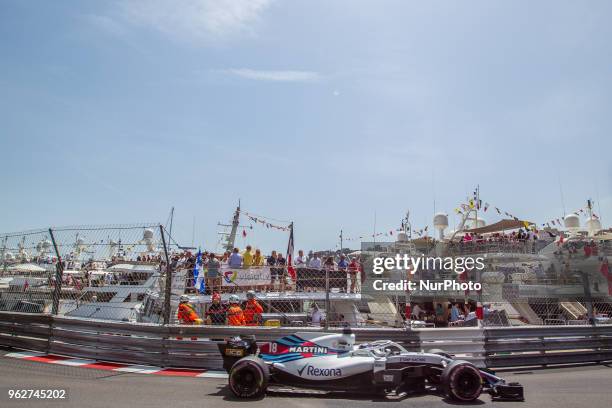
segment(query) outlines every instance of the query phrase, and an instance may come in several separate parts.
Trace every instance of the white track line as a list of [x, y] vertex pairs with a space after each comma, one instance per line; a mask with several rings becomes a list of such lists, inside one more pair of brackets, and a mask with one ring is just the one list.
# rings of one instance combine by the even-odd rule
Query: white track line
[[72, 359], [63, 360], [49, 361], [49, 363], [53, 364], [69, 366], [80, 366], [90, 364], [94, 364], [97, 362], [94, 360], [84, 359], [70, 358]]
[[195, 377], [204, 378], [228, 378], [228, 374], [226, 372], [216, 371], [209, 371], [198, 375]]
[[116, 368], [111, 371], [127, 372], [131, 373], [150, 374], [158, 372], [163, 370], [163, 368], [159, 367], [150, 366], [142, 365], [129, 365], [131, 366]]
[[8, 353], [3, 356], [7, 357], [16, 358], [37, 357], [46, 356], [46, 354], [45, 353], [35, 352], [11, 352], [13, 353]]

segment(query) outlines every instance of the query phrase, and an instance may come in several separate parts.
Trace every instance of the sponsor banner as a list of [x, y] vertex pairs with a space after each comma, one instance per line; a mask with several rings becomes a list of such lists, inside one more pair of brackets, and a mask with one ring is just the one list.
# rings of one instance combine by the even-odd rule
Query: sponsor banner
[[246, 286], [269, 285], [271, 280], [271, 274], [270, 267], [262, 267], [243, 269], [237, 269], [221, 268], [222, 286], [226, 287], [231, 286]]

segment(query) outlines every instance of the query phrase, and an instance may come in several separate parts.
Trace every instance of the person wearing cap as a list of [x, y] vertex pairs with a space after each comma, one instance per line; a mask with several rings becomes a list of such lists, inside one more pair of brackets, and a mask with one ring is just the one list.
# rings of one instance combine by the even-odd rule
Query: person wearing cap
[[225, 325], [226, 321], [227, 308], [221, 303], [221, 298], [220, 293], [214, 292], [212, 296], [212, 302], [208, 309], [206, 313], [206, 324], [211, 325]]
[[246, 325], [251, 326], [255, 326], [261, 324], [262, 320], [263, 307], [261, 305], [257, 300], [255, 296], [255, 291], [249, 290], [246, 295], [247, 299], [246, 306], [245, 304], [244, 314]]
[[239, 297], [236, 295], [231, 295], [229, 299], [230, 306], [227, 311], [227, 324], [231, 326], [242, 326], [246, 325], [244, 313], [240, 305]]
[[180, 296], [178, 311], [177, 316], [180, 324], [187, 325], [198, 325], [202, 323], [202, 319], [199, 318], [196, 312], [194, 307], [189, 303], [189, 297], [185, 295]]

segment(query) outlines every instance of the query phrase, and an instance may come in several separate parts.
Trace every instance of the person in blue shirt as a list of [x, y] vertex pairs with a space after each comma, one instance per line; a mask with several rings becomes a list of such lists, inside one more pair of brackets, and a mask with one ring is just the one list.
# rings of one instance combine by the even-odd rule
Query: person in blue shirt
[[452, 306], [450, 319], [451, 322], [456, 322], [458, 319], [459, 321], [459, 314], [460, 316], [459, 308], [457, 304], [455, 304]]
[[229, 257], [228, 262], [229, 267], [232, 268], [241, 268], [242, 266], [242, 256], [239, 252], [239, 248], [234, 248], [232, 253]]
[[342, 254], [340, 255], [340, 259], [337, 265], [338, 270], [345, 270], [345, 272], [348, 268], [349, 264], [346, 258], [346, 255]]

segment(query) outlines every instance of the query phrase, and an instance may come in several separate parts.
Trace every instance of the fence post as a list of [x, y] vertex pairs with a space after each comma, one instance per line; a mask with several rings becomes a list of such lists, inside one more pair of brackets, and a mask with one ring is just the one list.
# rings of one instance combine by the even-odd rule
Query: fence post
[[63, 272], [63, 265], [61, 256], [59, 252], [58, 247], [51, 228], [48, 229], [49, 233], [57, 258], [56, 268], [55, 275], [55, 285], [52, 300], [52, 314], [57, 316], [59, 309], [59, 303], [62, 286]]
[[3, 241], [2, 252], [1, 250], [2, 256], [2, 271], [0, 272], [0, 276], [4, 276], [5, 272], [6, 274], [7, 267], [6, 256], [6, 252], [7, 246], [8, 236], [5, 236]]
[[330, 291], [329, 282], [329, 268], [325, 267], [325, 288], [326, 292], [325, 303], [325, 310], [326, 312], [324, 328], [326, 330], [328, 330], [329, 326], [329, 321], [331, 314], [330, 315], [330, 310], [329, 289]]
[[590, 282], [588, 274], [582, 271], [578, 271], [581, 275], [582, 279], [585, 297], [585, 304], [587, 311], [587, 316], [590, 324], [595, 325], [596, 323], [593, 313], [592, 296], [590, 288]]
[[172, 279], [171, 267], [167, 249], [165, 237], [164, 230], [162, 225], [159, 225], [166, 262], [166, 269], [165, 292], [164, 302], [163, 319], [163, 324], [167, 326], [170, 322], [170, 313], [171, 305], [170, 301], [171, 297]]

